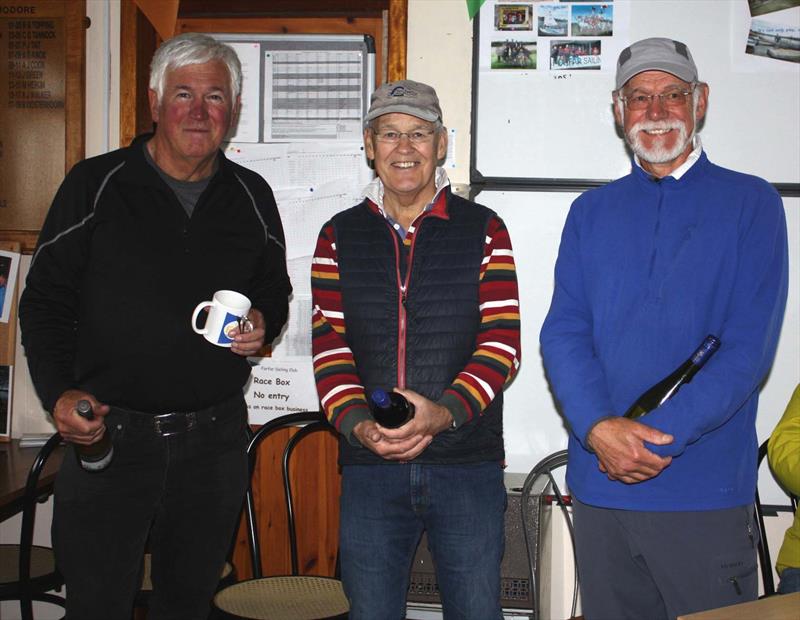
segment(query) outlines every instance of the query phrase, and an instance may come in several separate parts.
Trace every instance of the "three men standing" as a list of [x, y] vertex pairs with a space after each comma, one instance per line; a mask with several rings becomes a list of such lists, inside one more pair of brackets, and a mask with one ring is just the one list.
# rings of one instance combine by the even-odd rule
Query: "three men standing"
[[[66, 177], [45, 223], [20, 305], [23, 339], [36, 389], [66, 440], [89, 445], [106, 432], [114, 433], [115, 465], [103, 474], [88, 474], [67, 458], [57, 481], [54, 544], [70, 595], [68, 617], [116, 619], [130, 612], [146, 537], [150, 534], [155, 592], [151, 618], [203, 618], [232, 534], [247, 478], [242, 387], [250, 371], [245, 359], [278, 334], [285, 320], [289, 292], [281, 226], [271, 191], [260, 177], [228, 161], [218, 149], [238, 110], [242, 71], [232, 50], [203, 35], [182, 35], [163, 44], [153, 61], [149, 98], [156, 131], [125, 148], [81, 163]], [[546, 370], [571, 428], [568, 483], [576, 498], [575, 524], [586, 618], [666, 617], [755, 598], [755, 530], [750, 509], [756, 482], [755, 418], [759, 388], [774, 355], [787, 296], [787, 244], [781, 200], [767, 182], [711, 164], [696, 134], [710, 95], [685, 44], [667, 39], [645, 39], [624, 50], [619, 60], [613, 111], [635, 156], [632, 173], [575, 201], [563, 232], [552, 304], [540, 336]], [[515, 375], [520, 359], [519, 302], [509, 231], [493, 211], [453, 195], [442, 167], [447, 141], [437, 95], [429, 86], [403, 79], [375, 91], [363, 138], [377, 175], [361, 204], [333, 217], [321, 230], [312, 266], [314, 368], [320, 402], [340, 436], [342, 573], [353, 619], [403, 617], [409, 569], [420, 534], [427, 530], [447, 618], [500, 619], [499, 589], [506, 493], [503, 483], [502, 388]], [[231, 351], [215, 348], [192, 332], [187, 319], [193, 307], [219, 289], [237, 289], [252, 299], [252, 332], [236, 333]], [[688, 387], [639, 422], [619, 417], [636, 396], [675, 367], [710, 332], [720, 337], [723, 347]], [[416, 407], [416, 417], [398, 429], [381, 428], [371, 417], [367, 396], [376, 389], [397, 389]], [[99, 419], [88, 423], [74, 412], [78, 399], [89, 399]]]

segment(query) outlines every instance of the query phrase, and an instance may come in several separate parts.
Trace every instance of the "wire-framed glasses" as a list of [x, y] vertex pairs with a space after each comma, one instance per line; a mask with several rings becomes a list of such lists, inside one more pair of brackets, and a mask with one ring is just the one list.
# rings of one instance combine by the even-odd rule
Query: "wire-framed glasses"
[[399, 132], [394, 130], [376, 131], [373, 132], [379, 142], [392, 144], [396, 144], [400, 142], [402, 136], [406, 136], [411, 143], [416, 144], [425, 143], [429, 141], [435, 132], [435, 129], [427, 130], [418, 129], [408, 132]]
[[696, 85], [692, 85], [688, 89], [684, 88], [680, 88], [670, 89], [661, 93], [653, 94], [635, 93], [629, 96], [619, 95], [619, 99], [623, 101], [627, 109], [633, 111], [640, 111], [648, 109], [654, 99], [658, 99], [661, 105], [668, 108], [674, 108], [684, 106], [693, 92]]

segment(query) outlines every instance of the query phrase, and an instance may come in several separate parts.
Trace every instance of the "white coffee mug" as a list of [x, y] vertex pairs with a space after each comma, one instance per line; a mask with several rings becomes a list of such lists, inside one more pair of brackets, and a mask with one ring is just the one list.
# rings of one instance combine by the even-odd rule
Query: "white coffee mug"
[[[251, 306], [250, 300], [245, 296], [235, 291], [227, 290], [220, 290], [214, 293], [212, 301], [205, 301], [198, 304], [194, 310], [191, 321], [192, 328], [197, 333], [202, 335], [212, 344], [223, 347], [230, 347], [233, 341], [231, 337], [231, 331], [236, 328], [243, 332], [252, 330], [252, 325], [247, 316]], [[197, 320], [200, 313], [205, 308], [209, 309], [205, 324], [202, 328], [197, 328]]]

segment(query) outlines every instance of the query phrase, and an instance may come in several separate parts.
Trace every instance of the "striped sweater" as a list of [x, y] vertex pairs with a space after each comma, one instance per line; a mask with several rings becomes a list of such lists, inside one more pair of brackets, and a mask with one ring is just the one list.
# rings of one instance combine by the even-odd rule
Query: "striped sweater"
[[[481, 415], [494, 398], [515, 375], [520, 362], [520, 329], [518, 291], [511, 241], [504, 223], [495, 214], [489, 222], [484, 243], [483, 258], [479, 274], [480, 325], [473, 354], [468, 362], [437, 401], [450, 411], [458, 427]], [[353, 443], [352, 430], [357, 423], [370, 417], [365, 391], [348, 344], [339, 278], [339, 268], [333, 226], [329, 221], [320, 233], [313, 259], [311, 279], [313, 302], [313, 360], [316, 383], [322, 406], [330, 422]], [[418, 216], [409, 228], [402, 243], [413, 253], [415, 237], [427, 218], [448, 218], [446, 191], [440, 191], [426, 210]], [[368, 201], [369, 208], [382, 213], [376, 202]], [[403, 388], [403, 369], [399, 368], [398, 386]], [[398, 276], [397, 284], [401, 293], [406, 283]], [[387, 217], [387, 226], [396, 228]]]

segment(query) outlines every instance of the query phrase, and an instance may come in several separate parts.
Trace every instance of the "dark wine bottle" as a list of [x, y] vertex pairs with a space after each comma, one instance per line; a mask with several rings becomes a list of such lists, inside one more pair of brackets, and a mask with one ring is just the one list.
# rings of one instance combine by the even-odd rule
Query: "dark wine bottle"
[[627, 418], [636, 419], [655, 409], [669, 399], [685, 384], [690, 382], [694, 376], [713, 355], [721, 344], [719, 338], [710, 334], [692, 355], [673, 372], [643, 393], [630, 407], [623, 416]]
[[[106, 431], [98, 442], [88, 445], [74, 444], [80, 465], [83, 469], [93, 472], [101, 471], [107, 468], [113, 457], [113, 444], [110, 437], [110, 433], [107, 428]], [[91, 404], [88, 400], [82, 399], [76, 403], [76, 412], [82, 417], [88, 420], [93, 420], [95, 416]]]
[[408, 402], [406, 398], [400, 394], [395, 392], [387, 392], [381, 389], [375, 389], [371, 395], [371, 410], [374, 418], [377, 423], [386, 428], [396, 428], [401, 426], [413, 418], [415, 410], [414, 405]]

